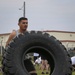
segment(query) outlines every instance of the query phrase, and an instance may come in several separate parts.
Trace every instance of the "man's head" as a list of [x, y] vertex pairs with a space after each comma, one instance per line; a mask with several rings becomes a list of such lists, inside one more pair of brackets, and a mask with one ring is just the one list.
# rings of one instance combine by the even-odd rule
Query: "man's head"
[[28, 25], [28, 19], [24, 17], [21, 17], [20, 19], [19, 17], [18, 24], [21, 30], [25, 31], [27, 29]]

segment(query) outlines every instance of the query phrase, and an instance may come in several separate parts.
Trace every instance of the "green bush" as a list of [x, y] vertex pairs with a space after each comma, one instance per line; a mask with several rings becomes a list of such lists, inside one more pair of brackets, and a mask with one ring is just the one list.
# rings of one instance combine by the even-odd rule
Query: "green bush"
[[0, 54], [0, 61], [2, 61], [2, 56]]

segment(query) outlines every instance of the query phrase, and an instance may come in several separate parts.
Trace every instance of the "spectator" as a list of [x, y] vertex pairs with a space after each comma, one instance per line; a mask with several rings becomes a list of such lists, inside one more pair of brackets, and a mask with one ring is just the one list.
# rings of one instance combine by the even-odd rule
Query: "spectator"
[[33, 54], [34, 58], [34, 66], [35, 64], [36, 59], [38, 59], [39, 55], [38, 53], [35, 53]]
[[49, 65], [47, 60], [42, 54], [41, 57], [41, 65], [40, 69], [42, 70], [42, 74], [45, 74], [44, 71], [45, 70], [46, 70], [46, 74], [50, 74], [49, 73]]

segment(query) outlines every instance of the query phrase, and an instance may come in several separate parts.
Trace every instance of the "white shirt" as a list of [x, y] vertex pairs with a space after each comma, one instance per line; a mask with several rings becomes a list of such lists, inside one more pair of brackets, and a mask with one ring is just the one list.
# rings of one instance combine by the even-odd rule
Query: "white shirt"
[[75, 65], [75, 56], [73, 56], [72, 58], [71, 56], [72, 65]]
[[35, 60], [35, 64], [36, 63], [40, 64], [41, 62], [41, 57], [39, 57], [39, 58]]

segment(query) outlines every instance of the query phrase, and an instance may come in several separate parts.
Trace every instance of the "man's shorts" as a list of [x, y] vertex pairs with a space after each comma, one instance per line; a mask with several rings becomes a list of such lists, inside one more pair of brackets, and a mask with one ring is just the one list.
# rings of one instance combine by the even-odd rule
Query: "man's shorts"
[[46, 60], [46, 57], [45, 56], [41, 54], [42, 55], [40, 55], [42, 60]]
[[26, 68], [28, 72], [35, 71], [35, 68], [33, 64], [30, 59], [28, 59], [24, 60], [25, 69]]

